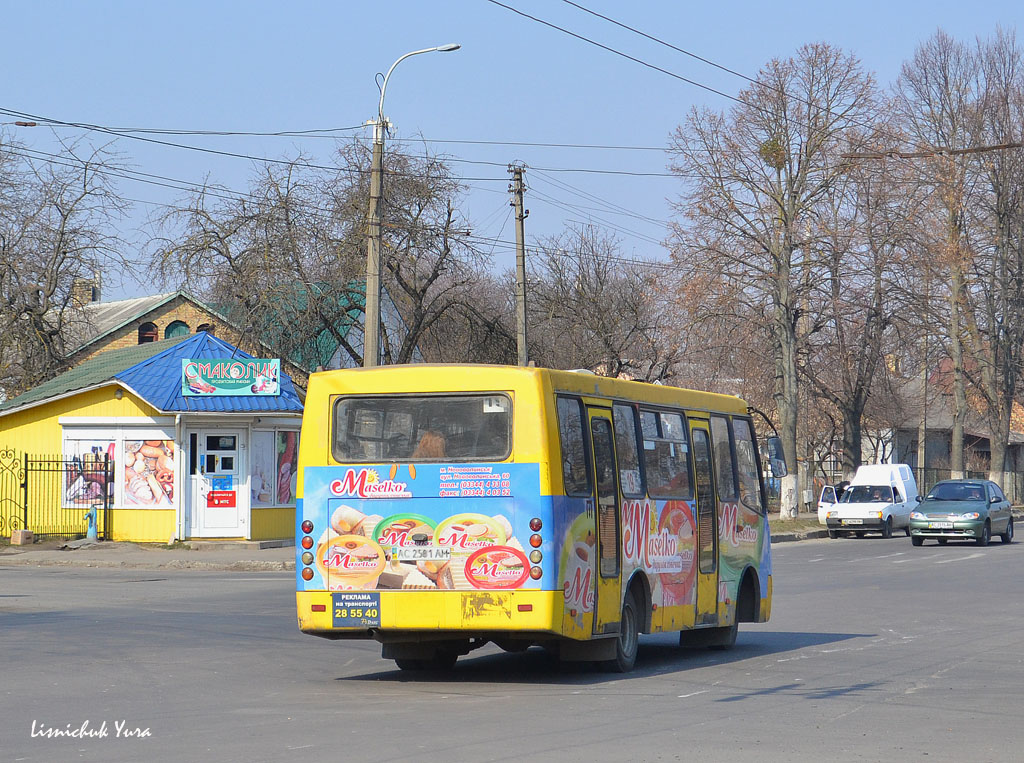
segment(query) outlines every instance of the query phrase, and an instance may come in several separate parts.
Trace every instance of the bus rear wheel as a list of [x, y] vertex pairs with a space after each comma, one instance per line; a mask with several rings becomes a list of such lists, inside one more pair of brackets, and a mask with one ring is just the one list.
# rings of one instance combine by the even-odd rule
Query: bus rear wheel
[[443, 650], [439, 650], [433, 658], [424, 659], [422, 658], [395, 658], [396, 665], [400, 670], [407, 671], [425, 671], [429, 670], [442, 671], [452, 670], [456, 663], [459, 655], [454, 652]]
[[616, 657], [604, 664], [611, 671], [624, 673], [630, 671], [634, 668], [638, 650], [639, 636], [639, 617], [638, 606], [634, 595], [631, 590], [626, 596], [623, 605], [619, 634], [616, 640]]

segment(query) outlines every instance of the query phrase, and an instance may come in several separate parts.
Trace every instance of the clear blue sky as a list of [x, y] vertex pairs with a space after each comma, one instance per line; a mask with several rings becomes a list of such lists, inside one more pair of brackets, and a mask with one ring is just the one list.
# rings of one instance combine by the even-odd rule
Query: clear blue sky
[[[0, 50], [0, 107], [67, 121], [109, 126], [247, 131], [302, 130], [358, 126], [375, 115], [378, 93], [374, 77], [407, 51], [457, 41], [462, 50], [414, 57], [401, 63], [389, 83], [385, 112], [395, 124], [394, 141], [424, 136], [432, 149], [451, 158], [454, 170], [472, 189], [463, 208], [477, 235], [514, 240], [508, 204], [506, 163], [515, 160], [527, 163], [527, 240], [557, 234], [568, 222], [594, 220], [618, 235], [627, 257], [664, 258], [662, 225], [672, 214], [666, 201], [679, 193], [679, 182], [667, 176], [663, 151], [528, 147], [510, 143], [562, 143], [661, 148], [692, 105], [728, 109], [727, 99], [599, 48], [483, 0], [393, 0], [389, 2], [193, 2], [70, 2], [5, 0], [2, 13], [5, 32]], [[1020, 0], [830, 3], [800, 0], [781, 3], [578, 0], [581, 5], [751, 77], [771, 58], [789, 56], [803, 43], [826, 41], [855, 53], [883, 85], [892, 81], [917, 44], [940, 27], [963, 41], [990, 35], [999, 24], [1024, 34]], [[505, 4], [711, 88], [736, 95], [745, 81], [652, 42], [557, 0], [502, 0]], [[205, 178], [242, 191], [252, 171], [251, 162], [118, 138], [116, 144], [137, 170], [199, 183]], [[329, 163], [333, 143], [319, 138], [159, 136], [165, 140], [278, 159], [300, 148], [320, 163]], [[119, 180], [123, 195], [140, 201], [126, 229], [182, 194], [152, 185]], [[16, 133], [33, 148], [52, 151], [54, 134], [41, 127]], [[149, 292], [152, 285], [107, 287], [104, 299]], [[495, 247], [495, 268], [511, 267], [510, 247]], [[578, 170], [611, 170], [655, 175], [613, 175]], [[440, 141], [498, 141], [502, 146]], [[68, 139], [82, 132], [64, 128], [57, 132]]]

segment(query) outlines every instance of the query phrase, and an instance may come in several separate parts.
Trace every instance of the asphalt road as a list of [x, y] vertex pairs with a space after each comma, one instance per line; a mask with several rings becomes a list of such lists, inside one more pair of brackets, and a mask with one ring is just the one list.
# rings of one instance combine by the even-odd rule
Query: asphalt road
[[[990, 761], [1019, 760], [1022, 754], [1024, 607], [1020, 593], [1024, 544], [913, 546], [901, 538], [793, 542], [775, 546], [775, 609], [769, 624], [743, 627], [732, 652], [680, 650], [670, 634], [642, 637], [637, 670], [626, 677], [557, 666], [538, 650], [515, 656], [489, 647], [461, 659], [452, 674], [409, 676], [382, 659], [374, 642], [330, 642], [302, 635], [295, 628], [290, 573], [230, 573], [0, 566], [0, 759], [7, 761], [480, 761], [869, 760]], [[50, 738], [46, 729], [79, 729], [87, 722], [85, 739]]]

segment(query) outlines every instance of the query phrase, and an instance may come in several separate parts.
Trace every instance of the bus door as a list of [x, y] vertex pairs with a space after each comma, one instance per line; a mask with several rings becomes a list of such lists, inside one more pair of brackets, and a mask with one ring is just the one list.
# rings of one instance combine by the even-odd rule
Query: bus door
[[590, 408], [589, 413], [593, 454], [595, 492], [597, 549], [598, 553], [597, 566], [595, 616], [593, 630], [594, 634], [617, 633], [621, 616], [621, 584], [620, 499], [610, 410]]
[[691, 442], [695, 479], [695, 489], [697, 504], [697, 597], [695, 625], [718, 623], [717, 605], [718, 601], [718, 521], [709, 430], [706, 422], [691, 421]]

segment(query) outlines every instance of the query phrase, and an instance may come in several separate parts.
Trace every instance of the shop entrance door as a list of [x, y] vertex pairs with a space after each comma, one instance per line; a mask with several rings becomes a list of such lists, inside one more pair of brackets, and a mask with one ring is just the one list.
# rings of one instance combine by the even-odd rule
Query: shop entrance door
[[187, 492], [189, 499], [189, 511], [188, 524], [191, 537], [248, 537], [249, 495], [245, 488], [246, 458], [245, 432], [238, 430], [211, 428], [207, 429], [190, 430], [187, 434], [189, 470]]

